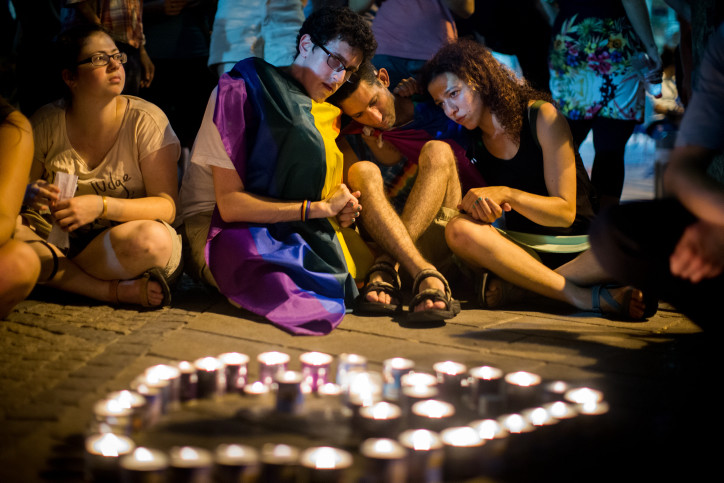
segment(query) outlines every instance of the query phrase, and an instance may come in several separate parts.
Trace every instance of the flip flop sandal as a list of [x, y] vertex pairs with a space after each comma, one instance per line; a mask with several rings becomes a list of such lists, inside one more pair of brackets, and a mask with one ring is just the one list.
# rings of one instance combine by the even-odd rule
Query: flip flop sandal
[[[642, 321], [648, 317], [651, 309], [648, 304], [653, 303], [644, 296], [644, 315], [640, 318], [632, 318], [629, 311], [633, 289], [626, 292], [621, 304], [617, 302], [610, 293], [609, 289], [614, 288], [622, 288], [622, 285], [610, 284], [600, 284], [592, 286], [592, 300], [593, 312], [606, 316], [612, 316], [622, 320]], [[604, 313], [600, 305], [601, 297], [613, 310], [608, 313]], [[658, 300], [655, 305], [658, 307]]]
[[[460, 303], [451, 297], [451, 292], [447, 281], [437, 270], [431, 269], [424, 269], [415, 278], [412, 291], [416, 294], [410, 302], [408, 309], [407, 321], [412, 322], [431, 322], [440, 321], [453, 318], [460, 312]], [[437, 289], [426, 289], [418, 293], [419, 286], [423, 280], [430, 277], [434, 277], [440, 280], [444, 284], [445, 290], [444, 292]], [[446, 309], [432, 309], [420, 311], [415, 311], [414, 308], [425, 300], [431, 300], [434, 302], [441, 301], [446, 304]]]
[[[159, 308], [170, 305], [171, 299], [171, 291], [161, 267], [153, 267], [141, 275], [138, 279], [143, 280], [141, 291], [141, 307]], [[148, 300], [148, 282], [152, 280], [157, 282], [161, 287], [163, 295], [163, 299], [160, 305], [151, 305]], [[116, 304], [126, 303], [120, 301], [118, 297], [118, 286], [121, 280], [113, 280], [109, 289], [110, 297], [111, 301]]]
[[[378, 262], [371, 266], [366, 275], [363, 288], [358, 296], [355, 306], [354, 312], [361, 315], [388, 315], [393, 314], [401, 310], [401, 281], [398, 273], [390, 263], [384, 262]], [[370, 292], [382, 292], [389, 295], [398, 301], [398, 304], [387, 304], [369, 301], [366, 297]], [[393, 278], [393, 283], [381, 281], [369, 282], [370, 275], [376, 272], [383, 272], [389, 275]]]

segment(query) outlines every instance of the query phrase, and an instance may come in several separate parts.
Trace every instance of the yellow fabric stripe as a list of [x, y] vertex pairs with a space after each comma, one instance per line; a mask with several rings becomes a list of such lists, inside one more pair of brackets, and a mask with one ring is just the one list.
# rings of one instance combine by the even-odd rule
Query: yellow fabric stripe
[[[330, 195], [337, 186], [343, 182], [343, 156], [336, 143], [336, 139], [340, 130], [340, 109], [326, 102], [320, 103], [312, 100], [312, 107], [311, 112], [315, 121], [315, 125], [322, 137], [325, 148], [327, 170], [326, 171], [325, 183], [322, 192], [322, 200]], [[335, 231], [343, 251], [349, 272], [356, 282], [362, 280], [372, 262], [373, 257], [371, 252], [360, 238], [358, 233], [349, 229], [341, 229], [335, 217], [328, 218]], [[345, 240], [345, 236], [358, 238], [359, 240]]]

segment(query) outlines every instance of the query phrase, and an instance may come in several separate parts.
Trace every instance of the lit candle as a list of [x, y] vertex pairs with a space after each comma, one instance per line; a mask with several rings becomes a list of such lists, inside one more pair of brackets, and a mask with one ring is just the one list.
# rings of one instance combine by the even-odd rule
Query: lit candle
[[127, 436], [110, 433], [88, 435], [85, 441], [85, 472], [87, 481], [108, 482], [113, 482], [120, 481], [120, 475], [119, 458], [133, 451], [135, 445], [131, 439]]
[[478, 416], [487, 417], [496, 416], [502, 412], [503, 392], [502, 387], [503, 375], [503, 371], [499, 368], [488, 366], [480, 366], [469, 369], [468, 386], [468, 406], [471, 411]]
[[437, 386], [437, 377], [433, 374], [422, 372], [414, 372], [414, 371], [406, 374], [401, 377], [401, 387], [422, 386]]
[[430, 399], [429, 400], [419, 401], [413, 404], [411, 408], [412, 415], [411, 422], [412, 427], [427, 429], [434, 431], [440, 431], [446, 427], [450, 426], [450, 422], [455, 414], [455, 407], [450, 403], [438, 400]]
[[187, 402], [196, 399], [198, 395], [198, 376], [195, 367], [188, 361], [180, 361], [177, 365], [180, 372], [180, 391], [179, 398], [181, 402]]
[[383, 381], [384, 379], [383, 394], [386, 399], [392, 401], [398, 401], [400, 396], [401, 384], [401, 377], [411, 372], [414, 367], [414, 361], [400, 357], [395, 357], [383, 360]]
[[333, 358], [329, 354], [318, 352], [308, 352], [300, 355], [300, 360], [302, 368], [302, 373], [304, 377], [304, 384], [310, 387], [311, 391], [317, 391], [320, 386], [329, 382], [329, 375]]
[[547, 403], [542, 406], [553, 417], [558, 421], [556, 428], [556, 438], [551, 438], [551, 441], [555, 439], [554, 444], [565, 445], [573, 440], [572, 436], [575, 432], [576, 420], [578, 413], [574, 404], [562, 401], [554, 401], [556, 402]]
[[564, 399], [575, 404], [590, 405], [599, 402], [603, 400], [603, 394], [601, 391], [586, 387], [580, 387], [576, 388], [572, 388], [565, 392]]
[[193, 364], [197, 371], [198, 381], [197, 391], [198, 398], [203, 398], [212, 399], [224, 394], [226, 386], [224, 367], [223, 362], [217, 358], [209, 356], [197, 359]]
[[345, 481], [345, 474], [348, 468], [352, 465], [353, 459], [352, 455], [348, 452], [337, 448], [323, 446], [309, 448], [301, 454], [300, 461], [302, 468], [301, 474], [299, 480], [304, 482], [313, 483], [340, 483]]
[[365, 461], [365, 467], [364, 471], [365, 475], [361, 481], [370, 481], [390, 483], [405, 483], [407, 480], [406, 449], [399, 443], [393, 439], [383, 438], [372, 438], [364, 440], [360, 447], [360, 452]]
[[248, 355], [237, 352], [228, 352], [219, 355], [218, 358], [225, 366], [226, 391], [229, 393], [241, 393], [247, 382], [247, 375], [249, 358]]
[[468, 426], [453, 427], [443, 430], [440, 434], [444, 447], [444, 476], [446, 480], [460, 480], [473, 477], [479, 474], [481, 469], [481, 465], [480, 456], [484, 442], [473, 428]]
[[210, 483], [212, 474], [213, 462], [213, 458], [211, 452], [202, 448], [190, 446], [172, 447], [169, 453], [168, 481], [176, 483]]
[[236, 444], [221, 444], [215, 449], [214, 456], [214, 483], [236, 483], [250, 481], [256, 481], [259, 471], [259, 456], [258, 451], [254, 448], [249, 446]]
[[114, 397], [96, 402], [93, 409], [95, 422], [94, 428], [101, 432], [129, 435], [133, 429], [133, 409], [124, 405]]
[[270, 351], [262, 353], [257, 356], [257, 360], [259, 367], [259, 380], [268, 385], [274, 384], [274, 378], [278, 372], [285, 371], [290, 360], [290, 356], [285, 353], [277, 351]]
[[444, 454], [442, 441], [438, 433], [423, 429], [415, 429], [405, 431], [399, 435], [398, 440], [402, 446], [408, 450], [406, 459], [407, 473], [407, 481], [411, 483], [438, 483], [443, 481], [443, 466]]
[[460, 401], [462, 394], [462, 383], [467, 371], [467, 367], [463, 364], [452, 361], [437, 362], [433, 365], [433, 369], [436, 373], [440, 395], [440, 399], [450, 402], [455, 403]]
[[280, 483], [294, 483], [296, 480], [296, 470], [298, 466], [300, 452], [298, 448], [289, 445], [266, 443], [261, 450], [261, 474], [260, 481]]
[[165, 453], [158, 450], [144, 447], [137, 447], [133, 452], [120, 458], [120, 464], [122, 479], [123, 483], [158, 483], [166, 481], [166, 473], [168, 466], [168, 458]]
[[493, 419], [484, 419], [470, 422], [468, 425], [474, 429], [485, 443], [480, 454], [482, 468], [485, 474], [493, 476], [501, 474], [505, 467], [505, 455], [509, 440], [509, 432], [497, 421]]
[[505, 457], [509, 465], [513, 465], [523, 458], [530, 458], [533, 440], [533, 435], [536, 428], [523, 416], [517, 413], [501, 415], [498, 420], [503, 427], [509, 432], [511, 436], [509, 440], [507, 451]]
[[277, 385], [276, 396], [276, 410], [281, 413], [297, 414], [302, 411], [304, 400], [304, 392], [302, 386], [303, 374], [298, 371], [288, 371], [278, 372], [275, 380]]
[[344, 392], [346, 392], [348, 382], [348, 373], [355, 371], [366, 371], [367, 367], [367, 359], [363, 356], [356, 354], [343, 353], [338, 356], [337, 366], [336, 383], [341, 386]]
[[260, 381], [255, 381], [244, 386], [243, 390], [244, 394], [244, 409], [240, 411], [240, 415], [246, 415], [253, 419], [257, 419], [265, 417], [271, 411], [275, 404], [273, 400], [273, 394], [271, 388], [267, 385]]
[[168, 381], [164, 381], [157, 379], [156, 375], [152, 374], [142, 374], [134, 379], [130, 384], [131, 389], [142, 395], [146, 399], [145, 412], [143, 419], [143, 427], [152, 427], [159, 421], [163, 412], [163, 388], [169, 384]]
[[403, 384], [400, 400], [400, 406], [404, 416], [409, 418], [412, 406], [417, 402], [435, 398], [438, 394], [438, 390], [436, 386], [427, 386], [423, 385], [405, 386]]
[[162, 413], [165, 414], [172, 408], [176, 408], [180, 399], [180, 372], [179, 368], [166, 364], [157, 364], [146, 369], [146, 374], [149, 380], [156, 380], [163, 381], [161, 394], [162, 400]]
[[398, 434], [401, 420], [401, 408], [393, 403], [384, 402], [378, 402], [370, 406], [360, 408], [359, 412], [360, 418], [358, 419], [360, 427], [358, 428], [363, 438], [374, 437], [392, 437]]
[[505, 379], [505, 386], [506, 406], [507, 410], [513, 412], [522, 410], [527, 408], [536, 407], [540, 404], [540, 393], [539, 393], [541, 378], [539, 375], [524, 371], [519, 371], [506, 374]]
[[543, 402], [554, 402], [563, 399], [564, 394], [572, 387], [567, 382], [559, 380], [547, 382], [543, 386]]
[[347, 396], [350, 405], [357, 408], [365, 406], [370, 406], [382, 399], [382, 379], [381, 374], [369, 371], [358, 372], [350, 372]]
[[139, 431], [143, 426], [147, 403], [145, 397], [136, 391], [123, 390], [110, 393], [107, 398], [109, 400], [115, 400], [122, 407], [131, 409], [131, 431]]

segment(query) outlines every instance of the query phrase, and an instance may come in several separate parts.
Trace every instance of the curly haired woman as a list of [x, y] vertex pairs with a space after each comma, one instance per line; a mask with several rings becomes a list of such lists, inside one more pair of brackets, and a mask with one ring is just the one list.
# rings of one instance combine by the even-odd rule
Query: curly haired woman
[[[574, 147], [567, 121], [550, 102], [550, 97], [533, 89], [496, 61], [485, 47], [473, 41], [461, 41], [444, 46], [422, 69], [422, 84], [450, 118], [470, 131], [471, 140], [468, 156], [490, 186], [472, 188], [464, 195], [460, 208], [464, 214], [453, 219], [446, 227], [446, 240], [455, 254], [470, 265], [484, 269], [479, 296], [484, 307], [499, 307], [524, 292], [514, 286], [571, 304], [579, 309], [627, 319], [641, 319], [648, 313], [642, 292], [634, 288], [607, 285], [608, 278], [589, 252], [586, 233], [593, 214], [590, 180]], [[505, 228], [498, 227], [504, 219]]]

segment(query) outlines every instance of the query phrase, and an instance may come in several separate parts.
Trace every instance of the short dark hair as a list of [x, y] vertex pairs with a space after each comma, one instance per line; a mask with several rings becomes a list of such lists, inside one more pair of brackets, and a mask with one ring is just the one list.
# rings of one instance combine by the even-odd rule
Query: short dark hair
[[74, 73], [77, 72], [77, 67], [78, 57], [83, 48], [87, 39], [94, 34], [101, 33], [111, 36], [109, 31], [103, 27], [96, 24], [88, 23], [73, 26], [61, 32], [57, 37], [54, 45], [56, 57], [60, 70], [67, 69]]
[[296, 55], [299, 55], [299, 43], [302, 36], [308, 33], [314, 42], [323, 45], [338, 39], [345, 42], [351, 47], [360, 50], [363, 56], [363, 62], [371, 58], [378, 46], [369, 25], [364, 18], [347, 7], [339, 7], [327, 6], [318, 9], [307, 17], [299, 31], [296, 42], [297, 42]]
[[363, 62], [355, 74], [352, 78], [352, 82], [347, 82], [343, 83], [338, 90], [327, 99], [327, 102], [339, 107], [341, 103], [353, 94], [357, 89], [362, 81], [372, 86], [381, 81], [377, 78], [378, 70], [369, 62]]

